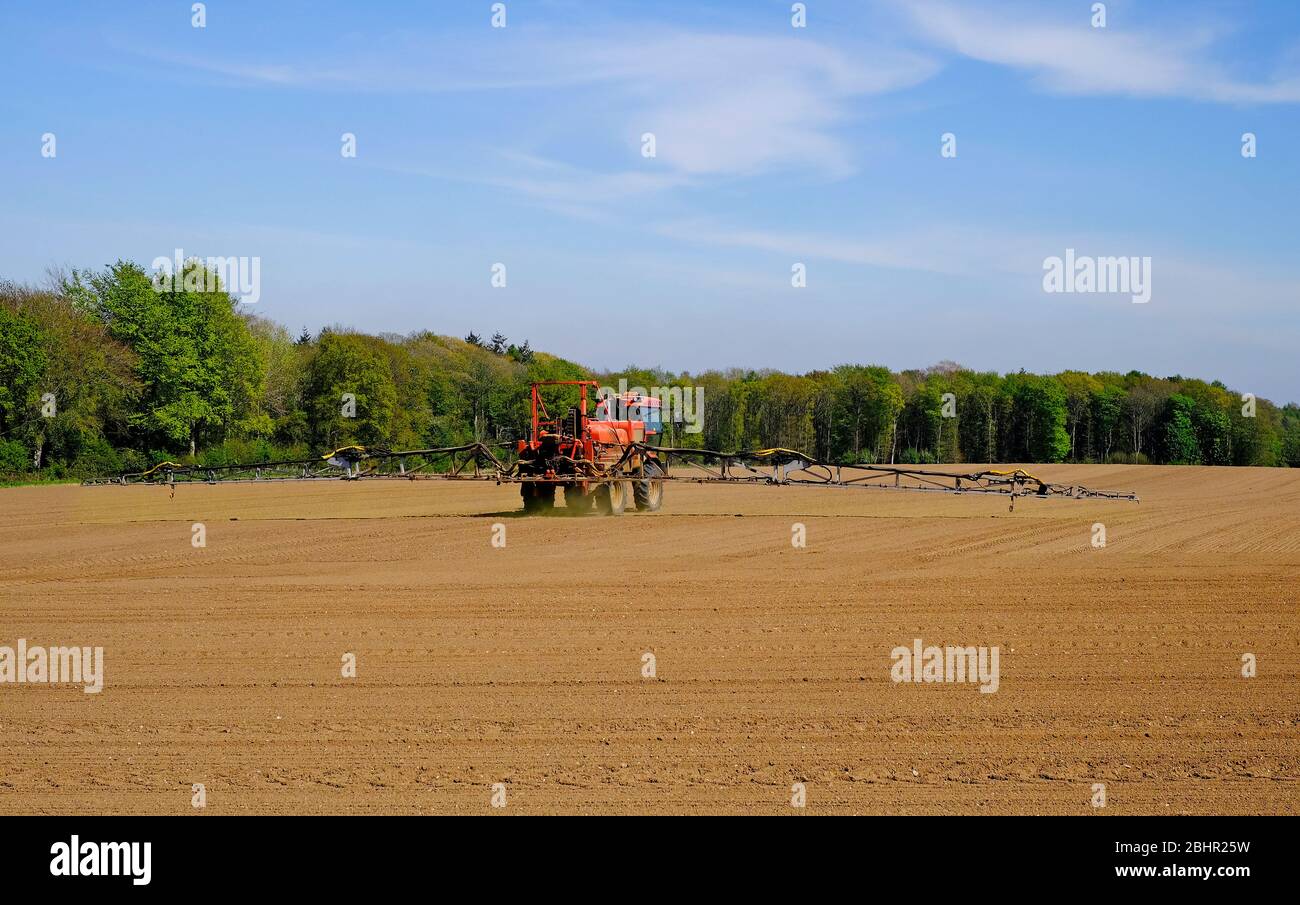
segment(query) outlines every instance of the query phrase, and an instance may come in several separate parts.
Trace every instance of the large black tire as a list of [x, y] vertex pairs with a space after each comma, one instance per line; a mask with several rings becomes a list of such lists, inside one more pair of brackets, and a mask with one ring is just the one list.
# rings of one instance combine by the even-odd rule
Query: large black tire
[[580, 484], [564, 485], [564, 499], [566, 509], [577, 515], [589, 513], [592, 507], [592, 494], [585, 493], [583, 488]]
[[[636, 510], [652, 512], [659, 510], [662, 506], [664, 490], [664, 483], [660, 481], [643, 480], [632, 483]], [[644, 464], [645, 475], [662, 476], [663, 471], [659, 464], [651, 460], [646, 460]]]
[[523, 483], [521, 487], [521, 496], [523, 500], [524, 512], [532, 514], [544, 514], [553, 510], [555, 501], [555, 484]]
[[596, 506], [599, 512], [604, 515], [621, 515], [627, 506], [629, 495], [627, 481], [615, 481], [599, 485], [595, 493]]

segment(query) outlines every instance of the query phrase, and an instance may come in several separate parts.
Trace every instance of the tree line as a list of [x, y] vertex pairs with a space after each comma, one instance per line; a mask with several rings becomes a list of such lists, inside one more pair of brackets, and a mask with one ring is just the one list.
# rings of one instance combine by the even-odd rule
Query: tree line
[[704, 418], [698, 434], [670, 423], [665, 441], [723, 451], [781, 446], [804, 450], [822, 459], [874, 463], [1099, 462], [1300, 466], [1300, 408], [1240, 394], [1219, 383], [1175, 376], [1068, 371], [1052, 374], [975, 372], [947, 362], [922, 370], [893, 371], [881, 366], [846, 365], [796, 376], [771, 370], [712, 370], [696, 374], [637, 368], [602, 374], [497, 334], [459, 339], [424, 331], [370, 336], [338, 325], [293, 335], [283, 326], [249, 312], [223, 291], [212, 281], [178, 279], [162, 288], [136, 263], [119, 262], [102, 270], [55, 275], [43, 288], [0, 282], [0, 474], [10, 478], [82, 478], [142, 470], [166, 459], [216, 465], [305, 457], [353, 443], [403, 449], [518, 439], [529, 423], [528, 384], [534, 380], [594, 378], [605, 385], [704, 387]]

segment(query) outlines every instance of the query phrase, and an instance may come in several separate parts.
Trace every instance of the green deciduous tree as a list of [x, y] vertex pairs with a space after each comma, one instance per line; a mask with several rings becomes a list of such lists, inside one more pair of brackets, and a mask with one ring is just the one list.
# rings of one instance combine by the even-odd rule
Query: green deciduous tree
[[351, 444], [382, 445], [389, 443], [397, 395], [387, 361], [374, 347], [375, 338], [326, 330], [319, 336], [316, 353], [308, 364], [306, 400], [313, 437], [317, 445], [331, 449]]
[[[5, 306], [0, 306], [0, 439], [14, 445], [36, 433], [41, 417], [38, 405], [40, 395], [39, 382], [45, 371], [47, 363], [41, 332], [33, 320]], [[9, 458], [15, 458], [10, 450]]]
[[1007, 461], [1052, 462], [1062, 461], [1070, 451], [1070, 438], [1066, 427], [1067, 421], [1066, 390], [1055, 377], [1034, 375], [1021, 372], [1007, 377], [1003, 393], [1009, 402], [1010, 414], [1009, 444]]
[[187, 262], [178, 278], [155, 283], [138, 265], [120, 261], [104, 271], [73, 275], [68, 292], [93, 308], [114, 338], [135, 350], [136, 376], [142, 388], [139, 409], [131, 416], [132, 427], [141, 432], [147, 444], [187, 450], [192, 457], [203, 442], [220, 442], [230, 433], [239, 434], [257, 427], [248, 421], [261, 386], [261, 363], [245, 322], [235, 311], [236, 302], [223, 290], [216, 275], [204, 269], [197, 261]]
[[1168, 397], [1161, 418], [1161, 437], [1160, 450], [1164, 461], [1173, 464], [1199, 464], [1201, 460], [1200, 445], [1196, 432], [1195, 422], [1196, 402], [1187, 396], [1175, 394]]

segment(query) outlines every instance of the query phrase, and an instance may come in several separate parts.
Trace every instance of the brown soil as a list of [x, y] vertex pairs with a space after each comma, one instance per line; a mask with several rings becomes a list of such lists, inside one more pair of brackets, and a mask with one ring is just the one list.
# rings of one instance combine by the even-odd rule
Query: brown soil
[[[486, 484], [332, 482], [184, 487], [40, 487], [0, 490], [0, 644], [103, 646], [106, 687], [97, 696], [68, 685], [0, 685], [0, 813], [191, 813], [191, 784], [205, 784], [208, 813], [491, 812], [492, 784], [505, 783], [508, 812], [791, 812], [792, 784], [805, 783], [808, 813], [1092, 813], [1093, 783], [1106, 784], [1107, 813], [1300, 813], [1300, 471], [1106, 466], [1041, 468], [1044, 478], [1140, 492], [1142, 503], [1022, 500], [1011, 514], [1002, 498], [811, 488], [669, 486], [663, 512], [611, 518], [520, 518], [518, 490]], [[924, 643], [999, 646], [1000, 689], [983, 695], [974, 684], [893, 684], [891, 650], [919, 637]], [[357, 654], [357, 678], [340, 676], [343, 653]], [[793, 523], [806, 524], [807, 548], [791, 547]], [[206, 525], [207, 548], [190, 545], [193, 522]], [[1257, 655], [1258, 676], [1242, 677], [1242, 654]], [[1106, 524], [1107, 547], [1092, 547], [1094, 522]], [[654, 653], [657, 677], [642, 678], [644, 653]], [[506, 525], [506, 548], [489, 543], [496, 523]]]

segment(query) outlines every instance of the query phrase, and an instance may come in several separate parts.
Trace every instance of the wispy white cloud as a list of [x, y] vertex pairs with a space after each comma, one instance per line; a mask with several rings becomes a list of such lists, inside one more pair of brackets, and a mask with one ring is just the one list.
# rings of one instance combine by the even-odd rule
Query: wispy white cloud
[[[851, 152], [838, 130], [860, 113], [855, 107], [862, 99], [902, 89], [928, 79], [938, 68], [930, 58], [913, 51], [855, 45], [852, 52], [800, 34], [753, 36], [654, 26], [624, 26], [581, 33], [539, 33], [490, 41], [417, 40], [413, 35], [386, 41], [382, 57], [368, 50], [332, 51], [329, 63], [308, 59], [279, 61], [208, 59], [147, 52], [149, 57], [230, 79], [306, 89], [402, 93], [509, 92], [563, 88], [604, 92], [599, 101], [585, 106], [600, 113], [585, 125], [605, 138], [618, 135], [632, 149], [644, 132], [656, 134], [658, 170], [689, 176], [729, 177], [753, 175], [786, 168], [842, 176], [854, 170]], [[612, 178], [636, 189], [635, 180], [615, 174]], [[534, 183], [520, 183], [526, 189], [546, 191]]]
[[1039, 5], [990, 7], [986, 4], [960, 6], [945, 0], [916, 0], [905, 5], [906, 16], [926, 40], [970, 58], [1029, 71], [1046, 90], [1076, 94], [1112, 94], [1151, 97], [1179, 97], [1229, 103], [1300, 103], [1300, 72], [1284, 73], [1266, 81], [1241, 80], [1212, 56], [1213, 45], [1225, 35], [1226, 29], [1212, 25], [1181, 25], [1163, 22], [1160, 30], [1135, 30], [1111, 21], [1106, 28], [1092, 28], [1085, 9], [1070, 7], [1068, 22], [1047, 19]]
[[657, 139], [659, 160], [677, 171], [698, 175], [746, 175], [781, 167], [817, 169], [839, 176], [853, 171], [852, 155], [835, 130], [854, 118], [854, 107], [864, 99], [908, 87], [929, 78], [938, 68], [930, 59], [911, 52], [857, 46], [852, 53], [801, 36], [763, 37], [673, 31], [655, 36], [632, 36], [615, 44], [598, 43], [587, 48], [597, 69], [614, 69], [618, 60], [627, 80], [621, 85], [629, 103], [624, 117], [629, 132], [652, 131]]
[[688, 176], [680, 173], [645, 170], [621, 170], [609, 172], [599, 172], [528, 154], [506, 151], [499, 156], [504, 163], [513, 165], [508, 174], [482, 176], [481, 182], [519, 191], [543, 201], [573, 203], [582, 205], [616, 203], [640, 196], [686, 185], [691, 181]]
[[383, 163], [372, 166], [384, 172], [455, 182], [473, 183], [503, 189], [528, 199], [551, 211], [578, 219], [598, 222], [612, 220], [611, 214], [621, 204], [688, 184], [693, 180], [685, 174], [644, 170], [601, 171], [570, 165], [560, 161], [509, 149], [499, 149], [495, 152], [484, 156], [474, 164], [457, 170], [433, 168], [421, 165]]
[[745, 249], [782, 254], [792, 260], [814, 260], [899, 270], [963, 276], [1032, 275], [1039, 271], [1044, 254], [1057, 247], [1038, 235], [1016, 234], [979, 225], [950, 225], [932, 224], [865, 235], [787, 231], [727, 226], [703, 220], [662, 223], [655, 229], [661, 235], [689, 244]]
[[[1252, 313], [1268, 317], [1294, 311], [1294, 299], [1300, 296], [1300, 284], [1284, 262], [1261, 262], [1243, 258], [1208, 258], [1171, 246], [1167, 240], [1138, 235], [1106, 234], [1056, 230], [1016, 231], [978, 223], [925, 224], [866, 235], [769, 230], [694, 220], [660, 224], [657, 233], [689, 245], [748, 250], [779, 255], [790, 262], [829, 262], [898, 271], [961, 277], [965, 286], [1004, 286], [1014, 289], [1011, 298], [1040, 298], [1045, 259], [1075, 248], [1079, 255], [1151, 257], [1156, 302], [1182, 315], [1215, 318], [1235, 323], [1240, 312], [1226, 300], [1250, 297]], [[1083, 295], [1063, 300], [1082, 305], [1094, 304], [1104, 297]]]

